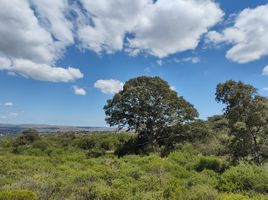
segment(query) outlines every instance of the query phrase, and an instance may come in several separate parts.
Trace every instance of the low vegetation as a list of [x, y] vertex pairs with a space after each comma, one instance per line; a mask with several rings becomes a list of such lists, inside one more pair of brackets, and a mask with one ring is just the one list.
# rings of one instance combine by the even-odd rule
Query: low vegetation
[[253, 163], [241, 161], [234, 165], [229, 156], [222, 151], [222, 138], [212, 138], [205, 142], [200, 141], [180, 143], [175, 150], [165, 156], [161, 155], [162, 149], [148, 155], [139, 155], [133, 154], [120, 157], [116, 156], [117, 149], [122, 147], [128, 141], [137, 135], [130, 133], [100, 133], [92, 134], [68, 133], [70, 134], [42, 135], [36, 140], [30, 143], [18, 145], [18, 141], [24, 137], [19, 136], [15, 139], [1, 141], [0, 156], [0, 199], [56, 199], [101, 199], [105, 200], [128, 199], [197, 199], [268, 199], [268, 169], [266, 165], [258, 166]]
[[268, 101], [266, 97], [259, 96], [255, 88], [242, 82], [228, 81], [217, 86], [216, 95], [216, 101], [225, 104], [224, 114], [210, 117], [206, 120], [198, 120], [198, 112], [191, 104], [171, 90], [166, 82], [157, 77], [138, 77], [127, 82], [123, 90], [116, 94], [104, 107], [107, 116], [106, 121], [112, 126], [127, 128], [131, 132], [101, 133], [79, 133], [41, 134], [34, 130], [26, 130], [17, 136], [0, 140], [0, 200], [56, 199], [85, 200], [95, 199], [100, 200], [160, 200], [164, 199], [175, 200], [268, 200], [268, 152], [267, 148], [268, 136]]

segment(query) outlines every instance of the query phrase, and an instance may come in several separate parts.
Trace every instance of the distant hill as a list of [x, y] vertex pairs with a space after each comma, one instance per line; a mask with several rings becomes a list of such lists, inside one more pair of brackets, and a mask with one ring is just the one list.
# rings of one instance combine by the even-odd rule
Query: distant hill
[[100, 132], [107, 131], [116, 131], [116, 129], [115, 128], [103, 127], [93, 127], [73, 126], [63, 126], [53, 125], [35, 124], [0, 124], [0, 133], [18, 133], [23, 131], [23, 130], [31, 128], [35, 129], [39, 132], [45, 132], [49, 133], [58, 132], [69, 132], [67, 131], [76, 132], [85, 131], [89, 132], [93, 132], [100, 131]]

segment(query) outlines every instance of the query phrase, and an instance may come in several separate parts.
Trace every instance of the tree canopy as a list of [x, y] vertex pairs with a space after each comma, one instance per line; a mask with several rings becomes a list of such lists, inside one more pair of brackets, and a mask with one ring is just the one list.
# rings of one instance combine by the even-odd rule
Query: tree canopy
[[261, 164], [264, 159], [268, 156], [267, 152], [268, 130], [268, 98], [261, 96], [257, 93], [257, 89], [250, 85], [244, 83], [240, 81], [238, 82], [230, 80], [222, 84], [217, 84], [216, 95], [216, 101], [226, 104], [225, 115], [228, 120], [230, 130], [231, 138], [230, 149], [234, 159], [238, 159], [242, 158], [245, 159], [254, 160], [257, 164]]
[[131, 79], [125, 83], [123, 90], [115, 94], [113, 98], [107, 101], [107, 103], [104, 107], [106, 115], [106, 122], [112, 126], [117, 126], [121, 128], [127, 127], [129, 130], [133, 130], [138, 133], [140, 138], [151, 143], [155, 144], [160, 137], [161, 139], [161, 131], [166, 127], [174, 126], [195, 119], [198, 115], [197, 110], [188, 102], [182, 97], [177, 95], [175, 91], [171, 90], [169, 84], [165, 81], [158, 77], [150, 77], [143, 76]]
[[17, 144], [22, 145], [33, 143], [35, 141], [40, 139], [39, 133], [34, 129], [27, 129], [23, 131], [21, 135], [17, 138]]

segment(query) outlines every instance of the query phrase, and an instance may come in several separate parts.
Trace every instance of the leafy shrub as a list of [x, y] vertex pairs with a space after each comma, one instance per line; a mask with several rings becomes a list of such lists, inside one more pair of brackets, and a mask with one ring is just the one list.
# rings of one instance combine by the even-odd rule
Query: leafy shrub
[[[186, 200], [228, 200], [232, 199], [236, 200], [246, 200], [250, 199], [259, 200], [263, 200], [267, 199], [268, 173], [266, 168], [259, 166], [242, 163], [227, 169], [224, 158], [215, 156], [204, 156], [200, 154], [194, 145], [189, 146], [190, 143], [182, 144], [163, 158], [157, 153], [151, 154], [147, 156], [135, 155], [129, 155], [119, 158], [111, 154], [116, 147], [120, 147], [132, 138], [136, 136], [132, 134], [83, 134], [85, 133], [61, 137], [63, 135], [46, 135], [30, 144], [19, 146], [20, 155], [10, 153], [11, 146], [1, 146], [0, 151], [0, 191], [24, 190], [33, 191], [39, 199], [49, 199], [53, 200], [62, 199], [79, 199], [83, 200], [92, 199], [107, 200], [111, 199], [164, 200], [162, 199], [175, 200], [179, 199]], [[93, 148], [86, 149], [82, 149], [77, 145], [83, 142], [83, 140], [92, 141]]]
[[239, 165], [232, 167], [224, 172], [221, 177], [219, 185], [219, 189], [224, 191], [231, 192], [248, 191], [252, 190], [256, 192], [263, 193], [268, 193], [268, 170], [266, 169], [252, 164], [240, 163]]
[[225, 167], [226, 169], [226, 165], [223, 161], [216, 157], [212, 157], [213, 156], [209, 157], [201, 157], [197, 164], [195, 166], [195, 170], [197, 170], [199, 172], [205, 170], [203, 169], [207, 169], [212, 170], [216, 172], [220, 172], [224, 171]]
[[35, 194], [31, 191], [23, 190], [16, 190], [18, 191], [6, 192], [0, 192], [0, 200], [36, 200], [37, 198]]
[[123, 133], [117, 134], [110, 134], [112, 133], [107, 134], [99, 133], [100, 134], [95, 133], [97, 134], [84, 135], [86, 136], [78, 137], [76, 140], [76, 146], [81, 149], [84, 150], [89, 150], [94, 148], [97, 149], [102, 149], [106, 151], [112, 151], [116, 150], [117, 147], [126, 142], [130, 138], [130, 134]]
[[183, 199], [188, 200], [215, 200], [217, 196], [217, 191], [215, 189], [208, 185], [198, 185], [196, 186], [195, 186], [185, 192], [184, 197]]
[[130, 154], [149, 155], [149, 152], [158, 152], [162, 149], [157, 148], [155, 145], [148, 144], [147, 141], [145, 141], [135, 136], [130, 138], [128, 138], [130, 139], [121, 144], [117, 146], [117, 148], [115, 151], [115, 156], [116, 154], [119, 158], [120, 157]]
[[136, 140], [133, 138], [130, 139], [118, 147], [117, 148], [115, 151], [115, 154], [119, 157], [126, 156], [124, 155], [131, 154], [136, 154], [137, 152], [137, 147]]
[[9, 140], [1, 140], [1, 137], [0, 140], [0, 147], [4, 148], [8, 148], [12, 146], [12, 142]]
[[94, 149], [96, 148], [89, 150], [87, 154], [88, 158], [89, 157], [95, 158], [100, 157], [104, 155], [105, 155], [106, 151], [105, 153], [105, 150], [101, 149]]
[[44, 151], [48, 149], [51, 145], [48, 141], [42, 140], [37, 140], [39, 141], [35, 141], [32, 145], [33, 148], [40, 149], [42, 151]]
[[241, 194], [225, 193], [224, 194], [220, 194], [217, 199], [218, 200], [249, 200], [252, 199], [247, 196], [245, 196]]
[[28, 129], [24, 131], [23, 130], [22, 134], [17, 137], [14, 143], [15, 147], [17, 145], [25, 145], [33, 143], [35, 141], [40, 139], [39, 133], [36, 130], [32, 129]]
[[77, 141], [77, 146], [82, 149], [84, 150], [88, 150], [93, 148], [95, 147], [95, 143], [93, 139], [92, 141], [92, 138], [82, 138]]

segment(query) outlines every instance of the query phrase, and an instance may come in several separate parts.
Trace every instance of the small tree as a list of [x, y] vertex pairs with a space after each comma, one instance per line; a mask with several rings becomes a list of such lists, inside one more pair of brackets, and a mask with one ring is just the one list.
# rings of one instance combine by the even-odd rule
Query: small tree
[[143, 76], [131, 79], [125, 83], [123, 90], [115, 94], [113, 98], [107, 101], [107, 105], [104, 106], [106, 116], [106, 122], [112, 126], [118, 126], [119, 130], [125, 127], [129, 130], [133, 130], [138, 133], [138, 138], [141, 144], [147, 144], [156, 145], [166, 134], [163, 137], [163, 129], [180, 124], [182, 124], [193, 119], [198, 116], [198, 113], [193, 106], [182, 97], [178, 97], [177, 93], [171, 89], [167, 82], [158, 77], [150, 77]]
[[16, 140], [17, 145], [24, 145], [33, 143], [35, 141], [40, 139], [39, 132], [34, 129], [27, 129], [23, 131], [21, 135], [18, 136]]
[[238, 82], [230, 80], [222, 84], [217, 85], [216, 97], [216, 101], [226, 104], [225, 115], [228, 120], [231, 135], [230, 150], [234, 160], [241, 158], [253, 160], [258, 164], [262, 163], [264, 159], [268, 157], [266, 144], [268, 140], [268, 99], [264, 97], [258, 95], [256, 88], [250, 85], [245, 84], [240, 81]]

